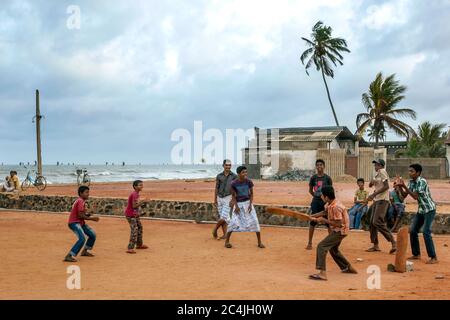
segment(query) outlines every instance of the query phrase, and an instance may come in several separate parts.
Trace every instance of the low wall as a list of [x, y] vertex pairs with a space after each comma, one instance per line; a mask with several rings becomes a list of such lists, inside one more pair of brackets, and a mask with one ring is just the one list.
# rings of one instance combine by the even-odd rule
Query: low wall
[[[217, 217], [217, 212], [212, 203], [200, 202], [155, 200], [145, 202], [142, 208], [142, 212], [147, 216], [153, 218], [183, 219], [190, 220], [194, 220], [198, 222], [207, 221], [216, 221]], [[0, 194], [0, 208], [11, 209], [43, 211], [58, 212], [69, 212], [73, 203], [76, 199], [75, 197], [59, 196], [25, 195], [14, 198], [6, 194]], [[108, 198], [90, 198], [87, 203], [88, 207], [92, 209], [96, 214], [123, 216], [123, 212], [126, 205], [126, 199]], [[290, 217], [269, 214], [265, 212], [266, 205], [255, 205], [256, 210], [261, 224], [272, 225], [305, 227], [309, 224]], [[440, 214], [436, 216], [433, 226], [433, 232], [437, 234], [450, 234], [450, 214]], [[294, 206], [282, 206], [299, 212], [307, 212], [310, 207]], [[409, 224], [414, 214], [406, 214], [403, 220], [403, 224]]]

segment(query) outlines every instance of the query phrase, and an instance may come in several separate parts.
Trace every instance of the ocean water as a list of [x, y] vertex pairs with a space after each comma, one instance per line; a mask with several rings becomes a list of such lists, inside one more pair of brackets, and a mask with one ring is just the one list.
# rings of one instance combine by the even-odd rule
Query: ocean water
[[[46, 177], [48, 184], [73, 183], [77, 183], [77, 177], [76, 170], [86, 168], [91, 178], [91, 182], [111, 182], [130, 181], [139, 179], [142, 180], [161, 180], [184, 179], [195, 179], [214, 178], [223, 168], [219, 165], [124, 165], [107, 165], [64, 165], [60, 166], [52, 165], [43, 165], [43, 175]], [[8, 165], [0, 165], [0, 181], [2, 182], [12, 169], [17, 171], [21, 182], [26, 177], [28, 170], [35, 170], [34, 166], [29, 167]]]

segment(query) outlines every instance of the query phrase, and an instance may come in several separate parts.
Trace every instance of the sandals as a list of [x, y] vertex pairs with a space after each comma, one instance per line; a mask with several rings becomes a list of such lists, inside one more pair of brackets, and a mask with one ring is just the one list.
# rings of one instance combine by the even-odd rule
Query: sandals
[[382, 251], [378, 248], [372, 247], [368, 249], [367, 248], [366, 252], [378, 252]]
[[148, 246], [144, 245], [140, 245], [142, 246], [138, 246], [135, 248], [141, 250], [144, 249], [148, 249]]
[[314, 275], [310, 275], [309, 278], [311, 280], [323, 281], [327, 281], [327, 279], [322, 277], [318, 274], [312, 274]]
[[226, 243], [225, 246], [225, 248], [232, 248], [232, 245], [230, 243]]

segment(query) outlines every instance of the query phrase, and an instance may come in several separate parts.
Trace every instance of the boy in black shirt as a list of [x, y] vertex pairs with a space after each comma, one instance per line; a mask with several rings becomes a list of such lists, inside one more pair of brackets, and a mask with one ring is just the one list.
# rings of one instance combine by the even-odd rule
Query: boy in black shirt
[[[309, 192], [313, 198], [311, 204], [311, 215], [321, 212], [325, 210], [325, 202], [321, 199], [322, 193], [321, 191], [324, 186], [332, 186], [332, 181], [331, 177], [324, 173], [325, 167], [325, 161], [321, 159], [316, 159], [316, 171], [317, 173], [310, 178], [309, 187]], [[308, 250], [312, 250], [312, 241], [315, 229], [317, 222], [311, 221], [310, 223], [308, 244], [306, 248]]]

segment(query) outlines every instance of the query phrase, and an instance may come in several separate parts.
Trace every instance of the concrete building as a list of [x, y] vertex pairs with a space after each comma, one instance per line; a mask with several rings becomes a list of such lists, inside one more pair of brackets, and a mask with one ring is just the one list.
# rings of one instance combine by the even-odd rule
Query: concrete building
[[[244, 163], [248, 166], [253, 166], [255, 170], [259, 170], [261, 176], [268, 176], [278, 173], [282, 173], [293, 169], [308, 170], [314, 170], [317, 157], [319, 150], [344, 150], [344, 155], [353, 155], [357, 154], [358, 146], [358, 138], [346, 127], [342, 127], [333, 126], [329, 127], [308, 127], [286, 128], [277, 128], [263, 129], [255, 128], [255, 137], [243, 151]], [[271, 162], [271, 157], [277, 155], [279, 163], [278, 162], [276, 170]], [[252, 175], [258, 177], [257, 173]]]
[[445, 141], [446, 146], [446, 150], [447, 166], [447, 176], [450, 177], [450, 129], [448, 132], [448, 136], [446, 142]]

